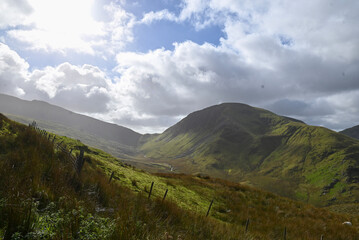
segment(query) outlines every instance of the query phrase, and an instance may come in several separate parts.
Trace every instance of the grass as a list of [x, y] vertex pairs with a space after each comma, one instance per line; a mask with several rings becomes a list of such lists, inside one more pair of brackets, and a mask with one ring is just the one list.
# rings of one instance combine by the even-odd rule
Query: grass
[[[265, 110], [238, 104], [224, 104], [216, 106], [191, 114], [180, 122], [163, 133], [158, 135], [144, 135], [140, 141], [140, 145], [138, 149], [131, 148], [87, 134], [83, 132], [59, 125], [42, 121], [37, 122], [42, 128], [51, 129], [55, 133], [73, 138], [81, 138], [86, 145], [100, 148], [136, 167], [153, 172], [170, 172], [172, 166], [178, 172], [193, 174], [205, 174], [237, 182], [242, 182], [284, 196], [299, 200], [303, 200], [317, 206], [326, 206], [332, 204], [348, 203], [359, 201], [359, 187], [352, 185], [348, 171], [349, 167], [359, 168], [356, 160], [359, 156], [359, 142], [353, 139], [321, 127], [309, 126], [301, 122], [279, 116]], [[88, 147], [88, 153], [95, 159], [99, 160], [101, 168], [109, 175], [112, 169], [119, 165], [117, 160], [101, 151]], [[324, 188], [332, 182], [334, 178], [339, 178], [341, 186], [333, 189], [326, 195], [322, 194]], [[139, 177], [138, 184], [141, 189], [148, 185], [147, 177]], [[130, 174], [121, 173], [129, 180], [121, 180], [127, 186], [132, 187]], [[78, 142], [62, 138], [69, 147], [74, 148]], [[30, 121], [16, 116], [11, 117], [23, 122]], [[166, 191], [159, 182], [160, 191]]]
[[[195, 174], [201, 173], [238, 182], [243, 182], [293, 199], [304, 200], [317, 206], [326, 206], [332, 204], [348, 203], [359, 201], [359, 187], [350, 186], [350, 177], [347, 172], [349, 167], [358, 168], [357, 158], [359, 154], [359, 142], [351, 138], [322, 127], [309, 126], [301, 122], [276, 115], [265, 110], [234, 104], [226, 104], [216, 106], [191, 114], [186, 118], [160, 135], [152, 138], [143, 145], [140, 150], [150, 159], [143, 159], [143, 161], [161, 162], [171, 164], [177, 171]], [[337, 178], [342, 186], [333, 189], [326, 195], [322, 194], [324, 188]], [[342, 192], [350, 187], [350, 191]]]
[[[243, 185], [202, 175], [195, 176], [191, 175], [161, 173], [153, 175], [125, 164], [104, 152], [84, 145], [79, 141], [64, 137], [56, 136], [68, 148], [74, 148], [73, 154], [77, 155], [80, 148], [84, 148], [86, 161], [82, 173], [78, 176], [64, 154], [56, 150], [52, 144], [34, 130], [8, 120], [0, 115], [0, 235], [5, 239], [169, 239], [247, 239], [280, 239], [285, 226], [288, 230], [288, 239], [319, 239], [322, 234], [328, 239], [356, 239], [358, 234], [359, 217], [354, 215], [334, 213]], [[209, 217], [205, 217], [209, 204], [213, 198], [214, 202]], [[154, 184], [153, 194], [148, 201], [148, 192], [152, 181]], [[244, 234], [246, 219], [250, 219], [249, 232]], [[343, 226], [341, 222], [352, 220], [354, 227]], [[169, 189], [166, 201], [161, 202], [165, 189]], [[115, 174], [113, 181], [109, 184], [109, 176], [114, 170]]]

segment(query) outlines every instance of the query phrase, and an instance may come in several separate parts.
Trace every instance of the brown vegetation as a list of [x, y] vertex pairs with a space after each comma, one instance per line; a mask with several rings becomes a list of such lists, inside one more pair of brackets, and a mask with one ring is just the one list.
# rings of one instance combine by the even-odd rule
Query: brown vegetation
[[[175, 201], [162, 201], [162, 198], [154, 197], [149, 200], [145, 192], [136, 193], [114, 181], [109, 184], [109, 178], [97, 165], [96, 160], [87, 156], [81, 174], [77, 173], [67, 155], [60, 151], [56, 151], [51, 141], [37, 133], [33, 128], [23, 126], [7, 120], [0, 115], [0, 194], [0, 235], [7, 239], [168, 239], [222, 239], [281, 239], [286, 226], [288, 239], [320, 239], [321, 234], [327, 239], [358, 239], [358, 217], [337, 214], [272, 194], [227, 181], [208, 177], [179, 174], [157, 174], [167, 180], [169, 184], [178, 184], [202, 191], [210, 190], [214, 192], [214, 204], [208, 218], [204, 213], [186, 210], [178, 206]], [[345, 226], [341, 223], [348, 220], [353, 221], [353, 227]], [[247, 233], [245, 234], [246, 219], [250, 219]]]

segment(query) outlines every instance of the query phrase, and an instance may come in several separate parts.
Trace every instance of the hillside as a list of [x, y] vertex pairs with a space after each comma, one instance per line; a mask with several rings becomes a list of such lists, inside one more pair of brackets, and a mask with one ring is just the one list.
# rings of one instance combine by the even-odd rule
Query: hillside
[[298, 120], [280, 116], [263, 109], [254, 108], [247, 105], [234, 103], [228, 103], [210, 107], [203, 110], [192, 113], [181, 121], [158, 136], [154, 136], [142, 145], [141, 150], [145, 159], [171, 164], [177, 171], [206, 174], [235, 181], [241, 181], [281, 195], [308, 202], [320, 206], [338, 203], [359, 202], [359, 190], [357, 184], [359, 180], [359, 142], [353, 139], [322, 127], [309, 126]]
[[38, 125], [43, 128], [60, 134], [64, 132], [74, 138], [77, 138], [90, 145], [100, 147], [115, 154], [125, 156], [125, 154], [133, 154], [133, 152], [141, 135], [127, 128], [98, 120], [93, 118], [78, 114], [42, 101], [27, 101], [14, 97], [2, 94], [0, 94], [0, 112], [14, 119], [23, 123], [31, 123], [33, 120], [37, 121]]
[[359, 139], [359, 125], [352, 127], [344, 130], [340, 132], [340, 133], [344, 134], [353, 138]]
[[[153, 175], [124, 164], [102, 151], [88, 147], [76, 140], [45, 133], [36, 129], [12, 122], [0, 114], [0, 238], [9, 239], [162, 239], [190, 240], [199, 239], [281, 239], [285, 228], [288, 239], [318, 239], [323, 236], [327, 239], [354, 239], [358, 234], [359, 219], [357, 215], [348, 215], [338, 214], [294, 201], [238, 184], [208, 177], [172, 174], [161, 174]], [[77, 156], [80, 149], [85, 150], [85, 161], [82, 169], [78, 175], [69, 159], [69, 155], [64, 153], [70, 148], [75, 150], [71, 153]], [[148, 196], [151, 181], [155, 183], [150, 200]], [[210, 200], [215, 200], [207, 218], [206, 215]], [[353, 227], [341, 225], [349, 219], [353, 222]], [[163, 200], [163, 193], [168, 189], [167, 199]], [[114, 177], [110, 183], [110, 172], [114, 172]]]
[[65, 135], [75, 139], [79, 139], [86, 144], [99, 148], [114, 155], [137, 167], [154, 172], [171, 172], [195, 174], [199, 173], [243, 183], [295, 199], [322, 206], [345, 203], [354, 203], [359, 201], [359, 189], [356, 183], [359, 181], [359, 165], [358, 161], [359, 151], [358, 141], [321, 127], [309, 126], [300, 121], [276, 115], [263, 109], [254, 108], [244, 104], [230, 103], [214, 106], [193, 113], [161, 134], [152, 135], [148, 134], [142, 135], [125, 128], [73, 113], [64, 109], [43, 102], [35, 101], [31, 102], [0, 94], [0, 108], [7, 112], [7, 116], [25, 124], [36, 120], [39, 127], [61, 135]]

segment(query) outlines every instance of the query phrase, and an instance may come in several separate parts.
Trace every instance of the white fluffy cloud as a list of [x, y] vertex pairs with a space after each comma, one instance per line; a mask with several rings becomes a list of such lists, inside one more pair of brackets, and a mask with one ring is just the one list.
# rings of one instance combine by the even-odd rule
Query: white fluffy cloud
[[175, 21], [175, 22], [179, 21], [178, 17], [177, 16], [166, 9], [163, 9], [163, 10], [155, 12], [152, 11], [145, 14], [144, 15], [141, 21], [140, 21], [141, 23], [150, 24], [155, 21], [164, 20]]
[[98, 68], [90, 65], [84, 65], [80, 67], [72, 65], [68, 63], [63, 63], [55, 68], [51, 67], [48, 67], [42, 70], [36, 70], [31, 73], [30, 78], [31, 81], [37, 90], [45, 94], [48, 101], [75, 111], [92, 113], [107, 112], [107, 104], [110, 100], [109, 92], [112, 84], [110, 80], [106, 78], [105, 74]]
[[[25, 43], [29, 49], [50, 52], [59, 52], [66, 54], [68, 50], [80, 53], [104, 55], [104, 53], [112, 53], [121, 49], [128, 43], [133, 40], [133, 36], [132, 29], [135, 23], [135, 17], [131, 14], [127, 12], [119, 5], [111, 4], [103, 6], [103, 11], [106, 18], [94, 20], [92, 14], [93, 0], [60, 0], [56, 1], [38, 0], [29, 0], [29, 6], [33, 9], [32, 13], [26, 16], [26, 21], [21, 23], [26, 25], [26, 28], [21, 28], [11, 29], [7, 31], [7, 36], [12, 39]], [[11, 12], [11, 4], [0, 4], [0, 10], [2, 5], [3, 12]], [[19, 25], [20, 22], [15, 22], [11, 25]], [[8, 14], [14, 17], [18, 16], [14, 14]]]
[[7, 45], [0, 43], [0, 91], [7, 94], [14, 95], [24, 95], [24, 88], [28, 79], [28, 72], [29, 64], [23, 59], [15, 52], [10, 49]]
[[68, 63], [63, 63], [56, 67], [46, 67], [45, 69], [29, 71], [29, 64], [16, 53], [7, 46], [0, 43], [0, 92], [3, 93], [13, 95], [27, 99], [40, 99], [69, 109], [75, 111], [87, 113], [100, 113], [108, 111], [107, 106], [110, 100], [110, 92], [112, 87], [112, 83], [100, 69], [91, 65], [75, 66]]
[[125, 91], [126, 95], [131, 97], [134, 105], [137, 110], [147, 114], [162, 116], [173, 116], [187, 114], [190, 112], [209, 105], [225, 101], [244, 101], [260, 102], [262, 98], [255, 97], [256, 94], [264, 96], [263, 98], [275, 93], [264, 91], [261, 87], [264, 79], [265, 69], [262, 73], [258, 73], [253, 70], [236, 55], [223, 49], [213, 46], [209, 44], [199, 45], [192, 42], [184, 42], [186, 43], [176, 44], [173, 51], [161, 49], [144, 54], [132, 53], [121, 53], [117, 55], [117, 60], [119, 64], [117, 69], [121, 76], [118, 86]]
[[27, 0], [2, 0], [0, 3], [0, 29], [14, 26], [24, 24], [24, 21], [26, 21], [27, 17], [32, 13], [33, 9]]

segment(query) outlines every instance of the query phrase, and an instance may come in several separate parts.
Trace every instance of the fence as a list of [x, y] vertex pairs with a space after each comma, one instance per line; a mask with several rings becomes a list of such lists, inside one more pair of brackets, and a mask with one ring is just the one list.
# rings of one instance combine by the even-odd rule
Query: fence
[[56, 143], [57, 137], [56, 139], [56, 135], [49, 133], [45, 130], [38, 128], [36, 122], [34, 121], [28, 126], [34, 129], [43, 137], [53, 144], [56, 149], [57, 150], [62, 152], [67, 156], [67, 160], [72, 164], [78, 175], [79, 174], [80, 174], [85, 161], [84, 156], [84, 149], [82, 148], [80, 149], [80, 153], [78, 157], [75, 157], [72, 153], [73, 149], [68, 150], [67, 146], [63, 144], [64, 140], [58, 143]]
[[[78, 157], [75, 157], [72, 153], [73, 149], [68, 150], [67, 146], [63, 144], [63, 141], [56, 143], [56, 136], [49, 133], [45, 130], [41, 130], [41, 129], [37, 127], [35, 120], [32, 124], [28, 125], [33, 128], [40, 134], [50, 142], [51, 142], [51, 136], [53, 136], [52, 142], [53, 143], [55, 148], [55, 142], [56, 144], [56, 148], [58, 151], [62, 151], [64, 153], [68, 156], [68, 159], [72, 164], [78, 175], [79, 174], [80, 174], [83, 166], [84, 164], [84, 149], [80, 149], [80, 153]], [[246, 235], [249, 231], [250, 220], [249, 217], [246, 221], [244, 228], [244, 232]], [[207, 218], [210, 214], [211, 209], [214, 203], [214, 199], [213, 198], [209, 204], [209, 205], [208, 209], [206, 213]], [[151, 182], [151, 184], [148, 196], [148, 200], [150, 200], [154, 187], [154, 182]], [[288, 236], [287, 227], [284, 227], [283, 234], [283, 239], [286, 240]], [[168, 194], [168, 190], [167, 188], [162, 199], [162, 202], [164, 202]], [[113, 171], [110, 176], [109, 181], [110, 184], [113, 178], [114, 178], [115, 172]], [[320, 235], [320, 240], [324, 240], [324, 235]]]

